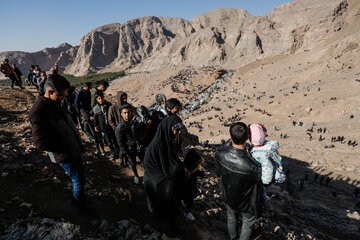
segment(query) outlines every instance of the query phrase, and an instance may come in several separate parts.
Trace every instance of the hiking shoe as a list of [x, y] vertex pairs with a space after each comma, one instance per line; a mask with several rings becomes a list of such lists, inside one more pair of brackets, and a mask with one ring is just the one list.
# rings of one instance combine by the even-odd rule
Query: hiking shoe
[[187, 219], [191, 221], [195, 221], [195, 218], [191, 212], [187, 212], [189, 213], [184, 213], [184, 215]]
[[139, 181], [139, 177], [134, 176], [134, 182], [135, 184], [139, 184], [140, 180]]

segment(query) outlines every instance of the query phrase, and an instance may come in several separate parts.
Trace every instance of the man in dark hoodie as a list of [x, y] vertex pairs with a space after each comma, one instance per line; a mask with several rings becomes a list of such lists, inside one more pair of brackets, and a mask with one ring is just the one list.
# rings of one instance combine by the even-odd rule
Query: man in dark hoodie
[[[245, 148], [245, 143], [248, 137], [248, 129], [245, 123], [240, 122], [230, 125], [230, 134], [232, 145], [224, 149], [218, 150], [215, 155], [217, 162], [217, 171], [220, 182], [221, 193], [227, 205], [227, 218], [229, 235], [231, 240], [239, 239], [244, 240], [250, 239], [252, 228], [256, 219], [261, 213], [261, 179], [257, 178], [261, 175], [261, 165], [254, 159], [250, 155]], [[240, 232], [238, 229], [238, 223], [240, 215], [242, 215], [242, 227]]]
[[104, 154], [104, 145], [102, 139], [102, 134], [104, 134], [104, 138], [105, 142], [109, 147], [111, 152], [111, 158], [115, 160], [115, 151], [114, 147], [113, 142], [116, 142], [116, 140], [112, 138], [111, 132], [111, 128], [108, 124], [108, 110], [111, 105], [112, 104], [107, 101], [106, 101], [102, 92], [100, 92], [95, 96], [96, 100], [96, 104], [93, 108], [92, 112], [94, 115], [95, 138], [96, 140], [96, 153], [98, 154], [100, 151], [103, 156]]
[[34, 85], [33, 79], [34, 73], [35, 75], [34, 71], [35, 67], [34, 65], [31, 65], [29, 69], [29, 71], [26, 82], [27, 84], [27, 86]]
[[108, 82], [104, 80], [105, 81], [101, 81], [99, 85], [95, 88], [91, 89], [91, 106], [93, 109], [96, 104], [96, 96], [97, 96], [104, 93], [107, 89], [109, 87], [109, 83]]
[[126, 93], [122, 91], [118, 91], [116, 97], [116, 101], [118, 101], [109, 108], [108, 117], [109, 124], [112, 128], [115, 132], [115, 130], [119, 123], [121, 118], [121, 111], [120, 109], [123, 104], [127, 104], [127, 95]]
[[51, 161], [59, 163], [69, 176], [71, 178], [73, 186], [73, 196], [72, 203], [80, 207], [84, 207], [84, 197], [85, 179], [81, 153], [82, 154], [84, 151], [80, 136], [78, 131], [70, 117], [60, 106], [61, 102], [65, 97], [70, 84], [63, 76], [57, 75], [50, 75], [46, 82], [45, 86], [46, 90], [44, 96], [39, 96], [33, 105], [29, 113], [29, 119], [32, 129], [32, 136], [35, 147], [41, 151], [47, 151]]
[[[178, 115], [182, 107], [182, 105], [181, 103], [178, 99], [174, 98], [170, 98], [172, 99], [168, 99], [165, 104], [165, 108], [167, 115], [165, 116]], [[199, 140], [197, 136], [189, 133], [184, 125], [181, 130], [181, 134], [180, 134], [182, 141], [182, 146], [187, 147], [185, 146], [195, 145], [199, 144]]]
[[91, 95], [90, 91], [91, 87], [91, 83], [90, 82], [86, 82], [81, 89], [77, 92], [75, 100], [75, 105], [82, 116], [84, 122], [83, 123], [84, 127], [83, 128], [86, 135], [89, 140], [92, 141], [94, 140], [94, 132], [92, 126], [92, 121], [90, 117], [91, 105]]
[[120, 151], [119, 149], [120, 164], [125, 159], [130, 159], [130, 166], [134, 174], [134, 183], [137, 184], [139, 183], [139, 176], [137, 172], [136, 165], [136, 156], [138, 155], [137, 148], [137, 144], [133, 133], [131, 127], [134, 122], [133, 115], [131, 109], [131, 105], [125, 104], [120, 107], [121, 117], [120, 122], [116, 128], [115, 133], [118, 144]]

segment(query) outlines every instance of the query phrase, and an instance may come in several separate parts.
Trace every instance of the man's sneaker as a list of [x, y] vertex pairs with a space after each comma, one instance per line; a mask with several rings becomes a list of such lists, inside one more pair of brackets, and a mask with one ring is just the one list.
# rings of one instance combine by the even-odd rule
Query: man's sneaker
[[187, 212], [189, 213], [184, 213], [184, 215], [187, 219], [191, 221], [195, 221], [195, 217], [193, 216], [191, 212]]
[[95, 153], [97, 155], [101, 152], [98, 150], [96, 150]]
[[140, 180], [139, 181], [139, 177], [134, 176], [134, 182], [135, 184], [139, 184]]

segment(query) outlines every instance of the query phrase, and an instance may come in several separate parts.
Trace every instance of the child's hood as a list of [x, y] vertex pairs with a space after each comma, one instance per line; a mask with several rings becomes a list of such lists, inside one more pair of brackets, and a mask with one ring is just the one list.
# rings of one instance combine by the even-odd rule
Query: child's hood
[[265, 141], [263, 146], [258, 149], [260, 149], [273, 152], [277, 152], [280, 146], [278, 141]]

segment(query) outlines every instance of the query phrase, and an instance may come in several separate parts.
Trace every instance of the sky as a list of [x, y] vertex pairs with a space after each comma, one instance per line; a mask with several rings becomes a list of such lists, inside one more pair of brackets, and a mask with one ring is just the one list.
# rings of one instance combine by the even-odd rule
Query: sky
[[123, 0], [12, 0], [0, 0], [0, 14], [2, 21], [0, 35], [0, 52], [7, 51], [21, 51], [32, 52], [39, 51], [47, 47], [55, 47], [65, 42], [74, 46], [79, 44], [81, 38], [93, 29], [99, 26], [115, 22], [122, 23], [137, 17], [149, 16], [170, 17], [179, 17], [189, 20], [197, 15], [205, 13], [217, 8], [222, 8], [229, 7], [241, 9], [245, 9], [252, 15], [259, 16], [268, 13], [277, 6], [292, 1], [290, 0], [176, 0], [131, 0], [127, 1]]

